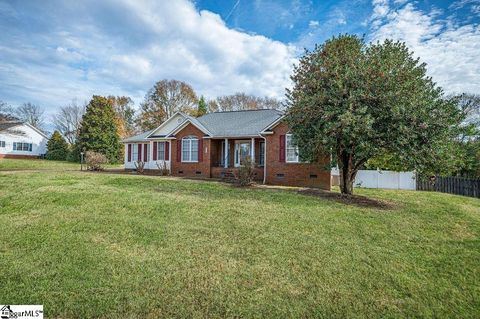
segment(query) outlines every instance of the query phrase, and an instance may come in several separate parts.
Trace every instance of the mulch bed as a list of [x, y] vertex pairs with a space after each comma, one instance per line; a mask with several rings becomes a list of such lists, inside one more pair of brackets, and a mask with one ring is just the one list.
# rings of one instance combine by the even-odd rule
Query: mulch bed
[[370, 208], [383, 209], [385, 210], [394, 209], [396, 205], [393, 204], [386, 201], [369, 198], [364, 196], [356, 195], [346, 195], [339, 193], [331, 192], [318, 189], [305, 189], [297, 191], [298, 193], [310, 196], [318, 197], [323, 199], [332, 200], [340, 203], [362, 207]]

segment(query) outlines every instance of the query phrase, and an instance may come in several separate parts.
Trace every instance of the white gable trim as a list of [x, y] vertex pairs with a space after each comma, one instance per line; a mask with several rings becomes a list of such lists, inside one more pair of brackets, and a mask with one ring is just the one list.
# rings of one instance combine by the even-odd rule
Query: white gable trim
[[[188, 119], [186, 115], [181, 112], [178, 111], [175, 113], [169, 118], [155, 129], [148, 135], [147, 134], [146, 139], [150, 138], [153, 134], [154, 133], [163, 127], [168, 123], [175, 118], [176, 115], [180, 115], [186, 119]], [[169, 134], [165, 135], [168, 136]]]
[[37, 128], [33, 126], [28, 123], [23, 123], [28, 126], [38, 133], [44, 137], [48, 139], [48, 136], [40, 130]]
[[263, 129], [260, 133], [261, 134], [272, 134], [272, 132], [269, 132], [266, 130], [271, 129], [278, 125], [285, 117], [285, 115], [283, 115], [276, 120]]
[[167, 133], [167, 137], [169, 137], [172, 135], [174, 135], [184, 128], [189, 124], [191, 124], [207, 135], [212, 136], [212, 134], [205, 128], [199, 123], [199, 125], [198, 125], [195, 123], [187, 116], [186, 120], [174, 129], [168, 134]]

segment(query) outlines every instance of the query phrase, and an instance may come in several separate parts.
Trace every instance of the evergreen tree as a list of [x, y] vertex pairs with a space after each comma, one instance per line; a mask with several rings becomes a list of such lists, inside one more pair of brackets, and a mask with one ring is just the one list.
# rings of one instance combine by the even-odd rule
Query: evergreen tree
[[58, 130], [55, 130], [51, 137], [50, 138], [47, 143], [47, 153], [46, 158], [49, 160], [66, 160], [69, 152], [69, 146], [65, 139], [63, 137]]
[[101, 153], [105, 155], [111, 163], [119, 162], [120, 160], [121, 149], [115, 112], [111, 100], [101, 96], [94, 96], [87, 106], [86, 111], [82, 119], [77, 146], [80, 150], [93, 151]]
[[199, 102], [198, 101], [197, 117], [198, 117], [202, 116], [206, 114], [208, 109], [207, 106], [207, 104], [203, 96], [201, 96]]
[[319, 157], [329, 153], [340, 169], [340, 186], [342, 193], [351, 194], [353, 189], [353, 182], [358, 171], [368, 160], [384, 154], [389, 154], [404, 167], [414, 169], [423, 174], [436, 174], [440, 167], [446, 167], [439, 160], [450, 164], [456, 161], [455, 156], [451, 156], [454, 136], [458, 135], [459, 113], [454, 104], [444, 98], [442, 90], [427, 76], [426, 65], [415, 58], [404, 43], [387, 40], [383, 43], [367, 44], [357, 36], [343, 35], [327, 41], [302, 57], [292, 76], [294, 88], [287, 91], [288, 107], [286, 119], [290, 127], [303, 159], [315, 162]]

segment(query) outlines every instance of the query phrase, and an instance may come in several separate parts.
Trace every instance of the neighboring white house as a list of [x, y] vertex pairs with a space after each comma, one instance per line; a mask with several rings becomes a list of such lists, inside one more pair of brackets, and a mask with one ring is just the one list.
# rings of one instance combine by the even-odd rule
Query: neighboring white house
[[145, 169], [158, 169], [160, 167], [170, 169], [171, 159], [171, 142], [172, 138], [168, 137], [173, 130], [186, 120], [190, 116], [177, 112], [160, 126], [155, 129], [148, 131], [138, 135], [127, 138], [122, 141], [125, 145], [125, 155], [124, 164], [126, 169], [135, 169], [135, 161], [141, 161], [145, 162]]
[[47, 150], [46, 146], [48, 138], [44, 133], [27, 123], [17, 121], [1, 122], [0, 125], [0, 158], [5, 157], [38, 157], [44, 155]]

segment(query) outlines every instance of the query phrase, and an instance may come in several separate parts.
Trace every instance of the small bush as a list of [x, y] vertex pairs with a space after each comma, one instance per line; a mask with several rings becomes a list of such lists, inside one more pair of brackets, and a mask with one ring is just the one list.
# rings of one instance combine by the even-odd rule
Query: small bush
[[140, 161], [135, 161], [134, 164], [136, 168], [137, 173], [142, 174], [144, 173], [144, 169], [146, 162]]
[[243, 187], [248, 186], [249, 186], [253, 183], [254, 171], [254, 164], [251, 160], [250, 157], [247, 157], [244, 162], [239, 168], [237, 172], [233, 175], [235, 175], [235, 180], [238, 185]]
[[168, 169], [165, 161], [160, 161], [162, 162], [157, 161], [156, 164], [160, 172], [160, 175], [165, 176], [171, 175], [170, 174], [170, 170]]
[[104, 165], [108, 163], [108, 159], [107, 158], [104, 154], [96, 152], [91, 151], [87, 151], [85, 154], [85, 160], [87, 165], [87, 169], [93, 171], [99, 171], [104, 170]]

